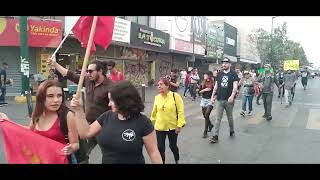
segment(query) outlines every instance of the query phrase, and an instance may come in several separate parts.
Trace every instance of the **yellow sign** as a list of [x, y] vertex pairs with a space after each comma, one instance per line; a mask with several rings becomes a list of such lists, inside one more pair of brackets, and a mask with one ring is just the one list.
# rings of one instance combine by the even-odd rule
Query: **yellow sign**
[[51, 54], [41, 54], [40, 57], [40, 73], [46, 78], [47, 78], [49, 74], [49, 70], [47, 65], [47, 61], [50, 55]]
[[284, 68], [285, 72], [287, 70], [299, 70], [299, 60], [285, 60], [284, 63]]

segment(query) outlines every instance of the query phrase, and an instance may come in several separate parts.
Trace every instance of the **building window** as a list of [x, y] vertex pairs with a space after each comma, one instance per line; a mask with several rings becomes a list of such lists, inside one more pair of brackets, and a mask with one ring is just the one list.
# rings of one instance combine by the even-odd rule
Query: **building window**
[[126, 19], [132, 22], [137, 23], [143, 25], [149, 26], [149, 16], [126, 16]]
[[149, 26], [149, 16], [138, 16], [138, 24]]
[[126, 16], [126, 19], [132, 22], [137, 23], [138, 23], [138, 16]]

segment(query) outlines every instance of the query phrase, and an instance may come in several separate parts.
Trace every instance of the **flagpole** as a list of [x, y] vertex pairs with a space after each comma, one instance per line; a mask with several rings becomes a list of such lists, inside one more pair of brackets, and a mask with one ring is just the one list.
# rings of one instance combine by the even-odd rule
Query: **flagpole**
[[56, 50], [54, 52], [51, 57], [52, 60], [56, 54], [61, 47], [64, 42], [71, 32], [71, 29], [68, 33], [67, 35], [66, 33], [66, 35], [60, 43]]
[[84, 61], [82, 67], [80, 78], [77, 89], [76, 96], [77, 99], [80, 99], [81, 95], [81, 91], [83, 84], [84, 79], [87, 67], [87, 63], [89, 58], [92, 45], [94, 35], [96, 27], [97, 21], [98, 16], [94, 16], [90, 32], [88, 43], [85, 54]]

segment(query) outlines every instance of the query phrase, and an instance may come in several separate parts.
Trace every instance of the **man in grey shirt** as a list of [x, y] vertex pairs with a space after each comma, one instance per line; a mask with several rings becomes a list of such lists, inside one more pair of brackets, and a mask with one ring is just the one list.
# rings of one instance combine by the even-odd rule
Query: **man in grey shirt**
[[286, 107], [288, 107], [292, 104], [293, 96], [293, 89], [297, 78], [296, 77], [295, 73], [291, 73], [293, 72], [290, 70], [288, 70], [286, 74], [284, 76], [284, 83], [285, 95]]
[[272, 107], [272, 103], [274, 88], [274, 84], [276, 84], [278, 88], [279, 86], [279, 84], [277, 79], [274, 74], [270, 71], [270, 64], [265, 64], [264, 66], [265, 72], [260, 74], [258, 78], [257, 79], [258, 82], [260, 82], [260, 86], [262, 87], [262, 94], [264, 107], [265, 113], [262, 117], [269, 121], [272, 120], [271, 111]]

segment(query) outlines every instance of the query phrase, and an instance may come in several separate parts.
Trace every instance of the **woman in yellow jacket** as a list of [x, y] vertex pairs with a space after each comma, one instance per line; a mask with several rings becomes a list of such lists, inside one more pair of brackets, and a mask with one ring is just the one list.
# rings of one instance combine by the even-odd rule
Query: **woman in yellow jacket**
[[151, 116], [151, 120], [155, 127], [156, 131], [158, 147], [164, 164], [165, 162], [165, 142], [167, 135], [169, 140], [169, 146], [174, 156], [176, 164], [178, 164], [179, 158], [179, 150], [177, 145], [177, 141], [178, 135], [181, 131], [182, 127], [186, 124], [184, 114], [184, 108], [183, 101], [180, 95], [176, 93], [169, 91], [169, 87], [170, 83], [167, 78], [161, 78], [158, 83], [158, 87], [160, 94], [155, 97], [154, 104]]

